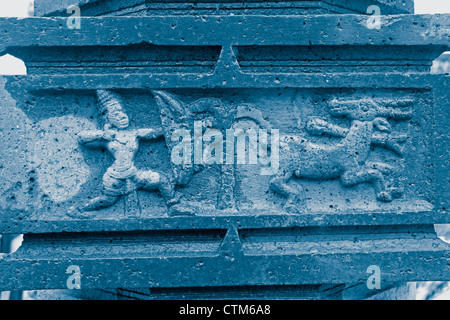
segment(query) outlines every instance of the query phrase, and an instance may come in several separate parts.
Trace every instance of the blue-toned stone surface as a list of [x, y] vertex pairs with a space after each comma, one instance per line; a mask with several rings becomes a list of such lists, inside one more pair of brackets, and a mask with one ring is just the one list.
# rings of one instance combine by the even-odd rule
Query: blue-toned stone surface
[[[229, 17], [220, 11], [230, 3], [223, 3], [201, 18], [194, 14], [198, 8], [185, 9], [183, 16], [169, 16], [165, 10], [152, 17], [82, 17], [81, 29], [68, 29], [65, 18], [0, 19], [0, 50], [24, 60], [29, 75], [0, 79], [1, 137], [0, 234], [26, 234], [21, 250], [0, 259], [0, 289], [66, 288], [68, 266], [77, 265], [82, 271], [81, 288], [124, 288], [149, 288], [147, 294], [167, 292], [178, 298], [182, 287], [191, 295], [216, 293], [216, 297], [227, 297], [232, 292], [247, 297], [345, 298], [340, 292], [351, 283], [366, 283], [368, 266], [379, 265], [384, 288], [407, 281], [449, 280], [449, 246], [437, 238], [432, 224], [448, 223], [448, 76], [428, 74], [433, 60], [449, 48], [450, 17], [421, 15], [383, 16], [381, 29], [367, 28], [367, 16], [344, 14], [350, 12], [366, 12], [354, 1], [345, 1], [343, 14], [318, 15], [310, 10], [274, 16], [265, 5], [261, 10], [268, 15], [251, 15], [251, 10]], [[270, 133], [270, 156], [279, 151], [279, 164], [271, 157], [272, 173], [262, 174], [269, 164], [238, 164], [239, 150], [226, 150], [225, 136], [230, 128]], [[200, 156], [211, 143], [204, 137], [211, 128], [222, 134], [224, 155], [231, 155], [233, 163], [215, 164], [195, 163], [196, 139], [192, 138], [192, 162], [177, 164], [173, 156], [180, 143], [171, 136], [185, 131], [193, 138], [199, 124], [203, 139]], [[117, 1], [115, 15], [133, 14], [140, 10], [146, 15], [152, 3], [134, 3], [129, 12]], [[66, 4], [37, 2], [39, 14], [54, 14]], [[107, 14], [101, 4], [94, 1], [85, 7], [90, 16]], [[411, 12], [411, 2], [397, 2], [388, 13]], [[326, 14], [339, 2], [327, 1]], [[251, 145], [242, 149], [249, 154]]]
[[[326, 0], [304, 1], [300, 0], [288, 1], [278, 1], [270, 2], [259, 0], [245, 1], [245, 2], [233, 0], [211, 1], [206, 0], [196, 1], [168, 1], [160, 2], [141, 0], [122, 1], [112, 0], [103, 1], [95, 0], [78, 1], [79, 6], [85, 14], [84, 16], [110, 15], [125, 16], [135, 15], [139, 16], [160, 15], [282, 15], [319, 14], [353, 13], [362, 14], [367, 13], [367, 8], [372, 5], [380, 7], [380, 15], [414, 13], [414, 5], [413, 0], [392, 1], [388, 0], [374, 0], [370, 1], [364, 0]], [[55, 1], [35, 0], [35, 14], [39, 16], [54, 15], [64, 15], [67, 7], [74, 5], [74, 1], [62, 0]]]

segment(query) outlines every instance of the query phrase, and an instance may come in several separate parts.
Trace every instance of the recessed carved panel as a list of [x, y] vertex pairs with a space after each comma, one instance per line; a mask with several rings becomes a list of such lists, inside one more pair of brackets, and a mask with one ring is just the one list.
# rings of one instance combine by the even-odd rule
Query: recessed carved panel
[[[2, 200], [4, 207], [19, 208], [36, 202], [41, 209], [32, 214], [37, 217], [72, 219], [111, 219], [137, 217], [248, 215], [261, 214], [281, 215], [330, 214], [354, 212], [364, 214], [380, 211], [415, 212], [431, 210], [433, 206], [432, 185], [417, 181], [432, 181], [430, 127], [426, 122], [431, 116], [428, 108], [417, 108], [430, 104], [427, 92], [376, 90], [367, 91], [284, 89], [259, 90], [254, 89], [186, 90], [103, 90], [54, 92], [50, 91], [34, 92], [16, 106], [31, 127], [25, 148], [32, 151], [26, 160], [28, 169], [23, 178], [33, 173], [35, 186], [24, 201], [10, 198], [30, 184], [22, 178], [21, 185], [5, 190]], [[182, 153], [187, 149], [188, 162]], [[61, 182], [61, 172], [66, 172]]]

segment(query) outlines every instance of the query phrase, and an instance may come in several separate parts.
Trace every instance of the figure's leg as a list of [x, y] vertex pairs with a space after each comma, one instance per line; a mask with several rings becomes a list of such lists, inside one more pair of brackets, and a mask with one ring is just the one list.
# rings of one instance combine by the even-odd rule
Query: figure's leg
[[300, 185], [298, 189], [290, 186], [286, 183], [293, 177], [293, 172], [288, 172], [288, 173], [274, 177], [270, 182], [270, 189], [275, 192], [287, 198], [287, 200], [284, 206], [285, 210], [292, 213], [300, 213], [305, 208], [306, 204], [306, 200], [303, 189]]
[[387, 164], [378, 162], [366, 162], [365, 166], [364, 167], [368, 169], [372, 169], [380, 171], [383, 175], [390, 175], [393, 173], [394, 169], [393, 167]]
[[154, 191], [159, 190], [166, 203], [169, 207], [179, 202], [179, 200], [177, 199], [174, 187], [169, 178], [164, 173], [149, 170], [147, 171], [138, 171], [135, 177], [136, 183], [138, 188], [148, 191]]
[[357, 185], [366, 182], [372, 183], [375, 191], [377, 200], [381, 201], [388, 202], [392, 201], [392, 195], [388, 192], [383, 174], [377, 169], [362, 167], [357, 170], [353, 170], [344, 172], [341, 177], [341, 182], [345, 187], [349, 187]]
[[116, 203], [120, 200], [120, 196], [101, 195], [101, 196], [95, 198], [88, 202], [87, 204], [80, 208], [80, 211], [84, 212], [89, 211], [94, 211], [110, 207]]
[[[112, 206], [120, 200], [120, 196], [113, 196], [103, 195], [93, 199], [86, 204], [80, 207], [74, 206], [68, 209], [67, 215], [73, 218], [80, 219], [85, 219], [92, 218], [95, 214], [96, 211]], [[92, 213], [86, 213], [90, 211]]]
[[94, 211], [107, 208], [117, 203], [120, 199], [125, 193], [124, 189], [126, 188], [126, 181], [113, 178], [106, 172], [103, 177], [103, 186], [102, 195], [91, 200], [84, 205], [80, 206], [74, 206], [69, 209], [68, 215], [75, 218], [89, 218], [93, 215], [82, 214], [85, 212]]
[[80, 208], [80, 211], [84, 212], [89, 211], [93, 211], [110, 207], [119, 201], [122, 195], [125, 193], [124, 188], [126, 188], [126, 181], [118, 179], [112, 177], [106, 172], [103, 177], [102, 184], [103, 182], [103, 194], [100, 196], [91, 200], [87, 204]]

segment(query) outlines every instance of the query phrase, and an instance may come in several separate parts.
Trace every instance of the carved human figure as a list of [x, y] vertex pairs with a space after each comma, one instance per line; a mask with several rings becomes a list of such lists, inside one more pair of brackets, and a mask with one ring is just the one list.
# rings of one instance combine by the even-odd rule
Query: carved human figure
[[101, 146], [105, 146], [114, 158], [114, 162], [105, 172], [102, 183], [103, 189], [101, 195], [93, 199], [79, 209], [81, 211], [92, 211], [112, 206], [120, 200], [120, 198], [137, 190], [155, 191], [159, 190], [169, 208], [178, 202], [175, 195], [174, 187], [167, 175], [159, 171], [147, 170], [139, 170], [135, 167], [134, 158], [139, 148], [139, 140], [150, 140], [159, 138], [162, 134], [161, 130], [150, 129], [143, 129], [129, 130], [129, 119], [127, 115], [124, 111], [120, 100], [118, 96], [112, 92], [98, 89], [97, 94], [101, 107], [101, 112], [107, 119], [103, 130], [85, 131], [78, 133], [79, 141], [83, 145], [92, 147]]
[[307, 131], [316, 135], [325, 133], [337, 137], [343, 137], [336, 145], [328, 145], [312, 143], [298, 137], [289, 137], [280, 143], [283, 155], [280, 174], [273, 178], [270, 182], [270, 189], [275, 192], [286, 197], [285, 211], [296, 213], [301, 213], [305, 208], [305, 196], [301, 185], [296, 188], [287, 184], [291, 178], [324, 180], [340, 178], [343, 187], [349, 187], [366, 182], [371, 183], [374, 188], [377, 200], [387, 202], [402, 196], [403, 191], [397, 187], [389, 187], [385, 180], [385, 175], [392, 175], [395, 169], [384, 163], [367, 161], [372, 145], [389, 149], [400, 155], [402, 154], [400, 144], [406, 141], [406, 137], [402, 135], [389, 135], [391, 129], [387, 118], [401, 120], [408, 119], [413, 115], [409, 107], [413, 101], [407, 100], [388, 102], [386, 107], [371, 99], [349, 100], [340, 100], [334, 99], [329, 104], [329, 113], [335, 117], [346, 117], [352, 120], [350, 128], [342, 128], [319, 119], [312, 119], [307, 125]]

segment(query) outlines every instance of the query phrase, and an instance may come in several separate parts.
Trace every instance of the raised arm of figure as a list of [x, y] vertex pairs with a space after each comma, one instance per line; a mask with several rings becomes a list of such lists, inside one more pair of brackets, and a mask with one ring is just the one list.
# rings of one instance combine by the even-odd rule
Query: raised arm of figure
[[158, 129], [138, 129], [137, 132], [137, 137], [141, 139], [147, 140], [156, 139], [162, 136], [163, 136], [162, 130]]
[[80, 144], [86, 144], [91, 145], [102, 144], [106, 142], [107, 140], [105, 137], [105, 132], [101, 130], [91, 130], [87, 131], [83, 131], [77, 134], [78, 140]]

